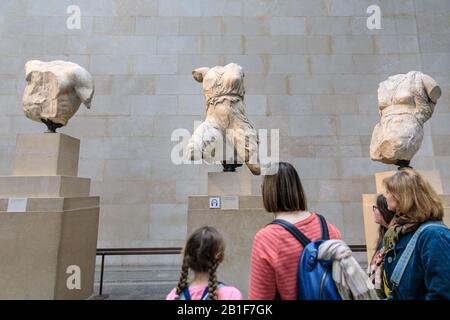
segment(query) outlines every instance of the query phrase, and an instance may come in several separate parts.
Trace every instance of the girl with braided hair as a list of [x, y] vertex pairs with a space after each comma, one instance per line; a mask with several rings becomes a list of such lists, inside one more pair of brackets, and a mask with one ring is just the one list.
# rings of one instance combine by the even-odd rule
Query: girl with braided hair
[[[219, 232], [213, 227], [205, 226], [193, 232], [185, 245], [182, 268], [180, 278], [177, 287], [172, 290], [165, 299], [168, 300], [242, 300], [242, 293], [236, 288], [225, 285], [217, 281], [217, 268], [224, 258], [224, 254], [225, 246], [223, 238]], [[192, 281], [189, 281], [189, 271], [192, 271]]]

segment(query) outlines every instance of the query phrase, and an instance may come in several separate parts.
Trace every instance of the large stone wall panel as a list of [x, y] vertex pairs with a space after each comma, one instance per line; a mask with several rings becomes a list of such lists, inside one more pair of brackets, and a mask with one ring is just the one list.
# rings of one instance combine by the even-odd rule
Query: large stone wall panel
[[[245, 74], [247, 112], [256, 129], [280, 129], [280, 159], [293, 162], [300, 174], [312, 208], [325, 215], [340, 228], [344, 239], [353, 244], [363, 243], [361, 194], [374, 192], [370, 177], [382, 168], [368, 160], [371, 134], [378, 117], [376, 93], [378, 83], [390, 75], [415, 70], [429, 74], [439, 82], [443, 93], [430, 124], [426, 125], [423, 145], [413, 163], [416, 168], [441, 170], [444, 192], [449, 192], [450, 142], [449, 122], [450, 106], [450, 43], [450, 1], [444, 0], [382, 0], [216, 0], [100, 0], [96, 1], [42, 0], [2, 0], [0, 8], [0, 174], [9, 174], [15, 147], [13, 142], [17, 133], [42, 132], [42, 126], [28, 120], [22, 115], [21, 102], [24, 87], [23, 64], [29, 59], [74, 61], [93, 73], [97, 91], [90, 111], [81, 108], [68, 127], [60, 131], [81, 138], [79, 174], [92, 178], [92, 192], [101, 196], [103, 218], [100, 224], [99, 246], [182, 246], [186, 234], [187, 196], [206, 194], [206, 171], [221, 171], [220, 165], [176, 166], [170, 162], [171, 149], [177, 143], [170, 140], [171, 131], [181, 127], [193, 132], [195, 121], [202, 118], [206, 109], [200, 86], [192, 78], [191, 71], [196, 68], [237, 62], [243, 66]], [[128, 257], [110, 259], [107, 263], [178, 263], [176, 257]], [[382, 17], [380, 30], [367, 30], [367, 6], [380, 5]], [[67, 29], [67, 6], [77, 4], [81, 10], [81, 30]]]

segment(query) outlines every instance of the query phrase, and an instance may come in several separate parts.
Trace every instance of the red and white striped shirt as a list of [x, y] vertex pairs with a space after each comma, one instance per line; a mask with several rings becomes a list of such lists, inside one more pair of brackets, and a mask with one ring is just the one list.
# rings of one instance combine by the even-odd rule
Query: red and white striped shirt
[[[281, 226], [277, 225], [268, 225], [257, 233], [254, 239], [251, 258], [249, 300], [274, 300], [277, 290], [282, 300], [295, 300], [297, 297], [297, 271], [299, 260], [304, 248], [290, 233]], [[296, 223], [294, 225], [312, 241], [320, 240], [322, 236], [319, 217], [313, 212], [309, 217]], [[339, 230], [333, 225], [327, 222], [330, 239], [342, 239]]]

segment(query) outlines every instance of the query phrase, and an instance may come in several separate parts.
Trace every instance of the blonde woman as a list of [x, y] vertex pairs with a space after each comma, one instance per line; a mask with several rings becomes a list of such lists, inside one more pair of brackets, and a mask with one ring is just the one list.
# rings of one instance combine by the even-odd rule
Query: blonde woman
[[386, 189], [385, 195], [388, 205], [388, 209], [396, 213], [387, 230], [384, 237], [384, 263], [385, 279], [388, 286], [387, 292], [390, 299], [401, 300], [450, 299], [450, 230], [442, 222], [444, 212], [442, 203], [437, 194], [426, 180], [413, 169], [403, 168], [391, 177], [385, 178], [383, 182]]

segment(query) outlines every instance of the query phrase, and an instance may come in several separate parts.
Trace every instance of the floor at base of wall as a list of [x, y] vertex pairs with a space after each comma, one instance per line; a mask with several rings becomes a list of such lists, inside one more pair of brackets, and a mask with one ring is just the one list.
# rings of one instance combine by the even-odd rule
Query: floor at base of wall
[[100, 269], [97, 265], [95, 279], [94, 292], [91, 299], [126, 300], [164, 300], [166, 296], [176, 285], [178, 281], [180, 270], [180, 266], [115, 266], [105, 267], [103, 279], [103, 295], [99, 296]]
[[[164, 300], [167, 295], [176, 285], [178, 281], [180, 273], [180, 266], [176, 265], [170, 266], [165, 265], [161, 266], [106, 266], [104, 273], [102, 296], [99, 295], [100, 266], [96, 267], [95, 283], [94, 288], [94, 292], [90, 299], [127, 300]], [[364, 270], [367, 268], [366, 253], [354, 253], [354, 255]]]

